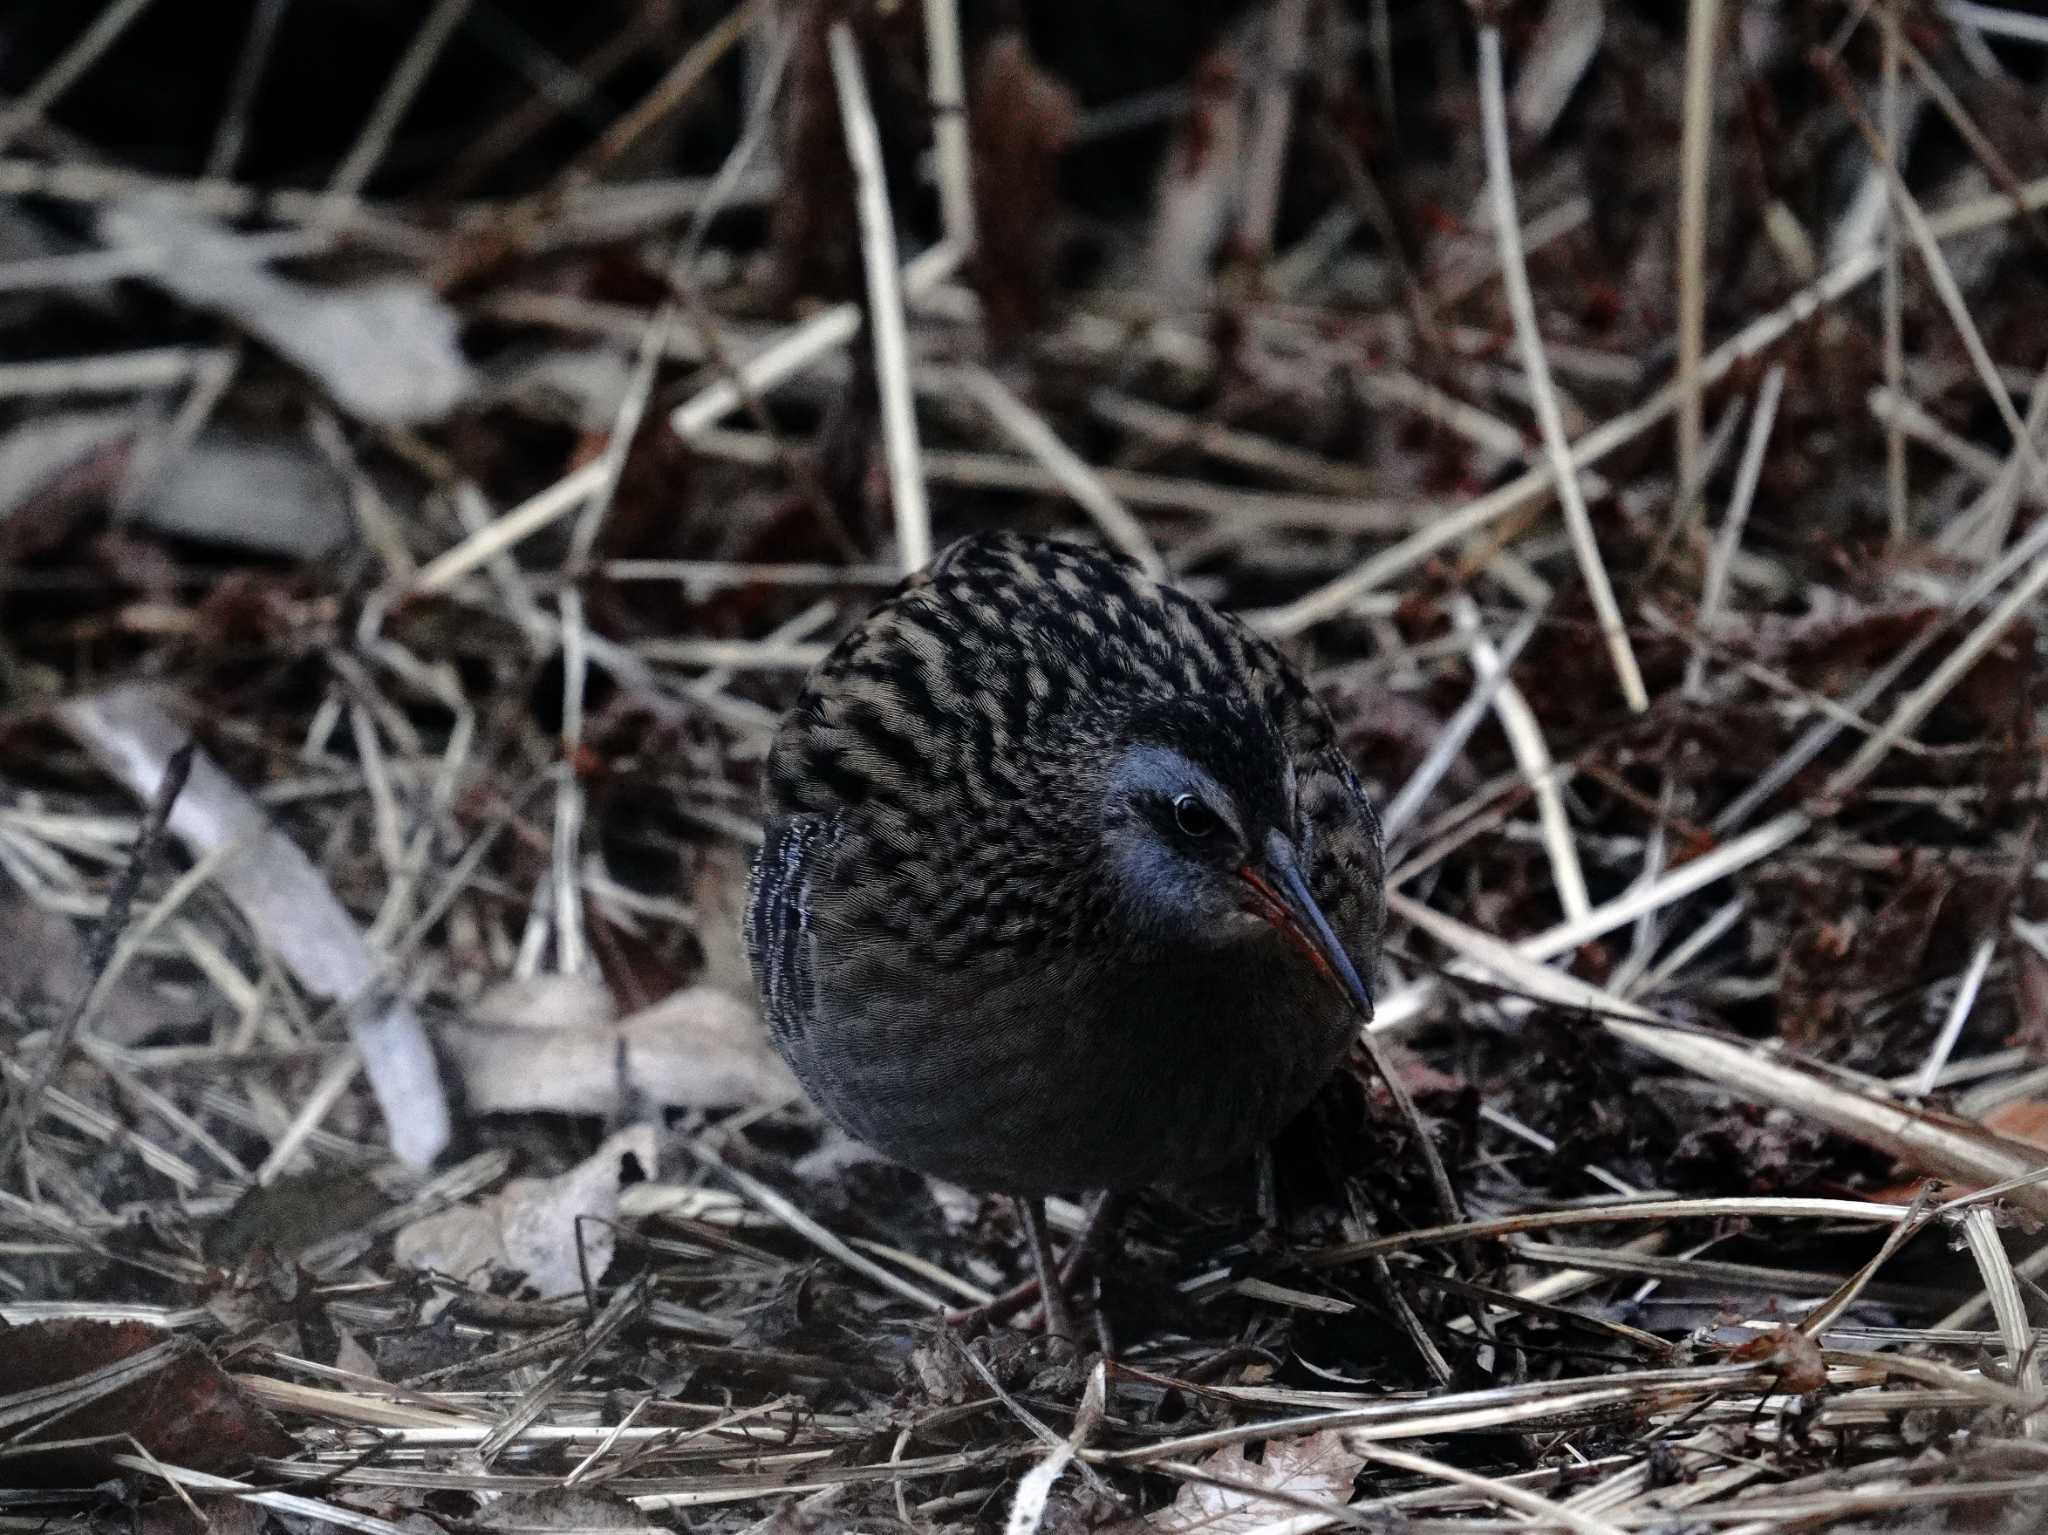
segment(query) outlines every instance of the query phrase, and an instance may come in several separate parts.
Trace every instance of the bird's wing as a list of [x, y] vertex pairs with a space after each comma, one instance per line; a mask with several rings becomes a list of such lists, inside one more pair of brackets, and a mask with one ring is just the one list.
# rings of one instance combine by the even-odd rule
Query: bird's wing
[[1322, 750], [1321, 758], [1326, 770], [1338, 780], [1368, 829], [1371, 847], [1382, 862], [1384, 857], [1383, 830], [1375, 808], [1347, 758], [1339, 746], [1333, 743]]
[[744, 927], [747, 953], [760, 993], [764, 1017], [778, 1040], [800, 1036], [815, 1011], [815, 940], [813, 930], [813, 881], [825, 865], [839, 832], [834, 818], [800, 814], [771, 822], [750, 877], [748, 917]]

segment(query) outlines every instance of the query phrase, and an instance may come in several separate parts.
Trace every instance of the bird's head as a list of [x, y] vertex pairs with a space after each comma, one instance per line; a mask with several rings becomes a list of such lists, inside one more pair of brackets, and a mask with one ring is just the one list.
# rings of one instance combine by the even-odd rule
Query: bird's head
[[1372, 1013], [1370, 990], [1309, 888], [1307, 830], [1298, 821], [1293, 764], [1272, 730], [1213, 715], [1195, 730], [1182, 720], [1146, 723], [1111, 754], [1104, 785], [1103, 838], [1112, 908], [1139, 940], [1163, 948], [1212, 949], [1282, 941], [1364, 1016]]

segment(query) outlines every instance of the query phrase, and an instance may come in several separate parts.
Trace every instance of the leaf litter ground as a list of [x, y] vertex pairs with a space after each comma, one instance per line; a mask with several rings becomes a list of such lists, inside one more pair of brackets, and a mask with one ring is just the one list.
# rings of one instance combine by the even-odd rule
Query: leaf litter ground
[[[9, 958], [0, 981], [0, 1524], [486, 1529], [2036, 1529], [2048, 1491], [2037, 1275], [2048, 1265], [2048, 948], [2037, 845], [2048, 396], [2040, 37], [1997, 6], [1338, 5], [1025, 7], [1024, 30], [974, 7], [438, 5], [329, 33], [335, 0], [209, 14], [124, 1], [0, 21], [0, 316], [18, 360], [0, 366], [0, 921]], [[931, 544], [989, 525], [1097, 538], [1248, 614], [1308, 666], [1391, 828], [1394, 906], [1374, 1034], [1453, 1177], [1462, 1219], [1446, 1225], [1408, 1121], [1362, 1053], [1256, 1170], [1144, 1194], [1079, 1288], [1100, 1335], [1073, 1358], [1026, 1325], [948, 1323], [1025, 1275], [1011, 1211], [879, 1162], [825, 1131], [761, 1043], [736, 935], [764, 736], [821, 649]]]

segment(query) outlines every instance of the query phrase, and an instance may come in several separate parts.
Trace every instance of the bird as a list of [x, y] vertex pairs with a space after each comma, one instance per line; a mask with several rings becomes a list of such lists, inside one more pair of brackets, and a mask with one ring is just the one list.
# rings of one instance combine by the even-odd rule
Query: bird
[[1019, 1201], [1051, 1330], [1066, 1329], [1043, 1222], [1045, 1195], [1126, 1192], [1215, 1171], [1254, 1155], [1318, 1092], [1368, 1022], [1385, 902], [1381, 827], [1323, 705], [1284, 654], [1240, 620], [1119, 557], [1082, 544], [1000, 531], [961, 538], [880, 601], [818, 663], [775, 732], [765, 761], [764, 836], [750, 875], [743, 937], [771, 1041], [809, 1097], [845, 1134], [915, 1171]]

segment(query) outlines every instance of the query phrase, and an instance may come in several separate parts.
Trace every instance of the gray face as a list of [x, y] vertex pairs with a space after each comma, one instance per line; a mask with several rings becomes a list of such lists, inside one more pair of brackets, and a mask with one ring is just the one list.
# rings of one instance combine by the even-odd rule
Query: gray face
[[1138, 942], [1211, 950], [1234, 944], [1284, 944], [1297, 960], [1367, 1018], [1371, 1013], [1370, 990], [1311, 892], [1303, 869], [1306, 834], [1297, 830], [1296, 785], [1291, 766], [1264, 789], [1234, 791], [1200, 763], [1174, 747], [1142, 742], [1125, 748], [1111, 768], [1104, 793], [1103, 836], [1117, 912], [1130, 938]]
[[1216, 945], [1240, 941], [1257, 933], [1264, 925], [1246, 911], [1240, 871], [1252, 860], [1253, 830], [1240, 799], [1190, 758], [1171, 747], [1139, 743], [1123, 750], [1108, 775], [1103, 806], [1103, 837], [1111, 879], [1118, 885], [1119, 906], [1135, 936], [1156, 941]]

